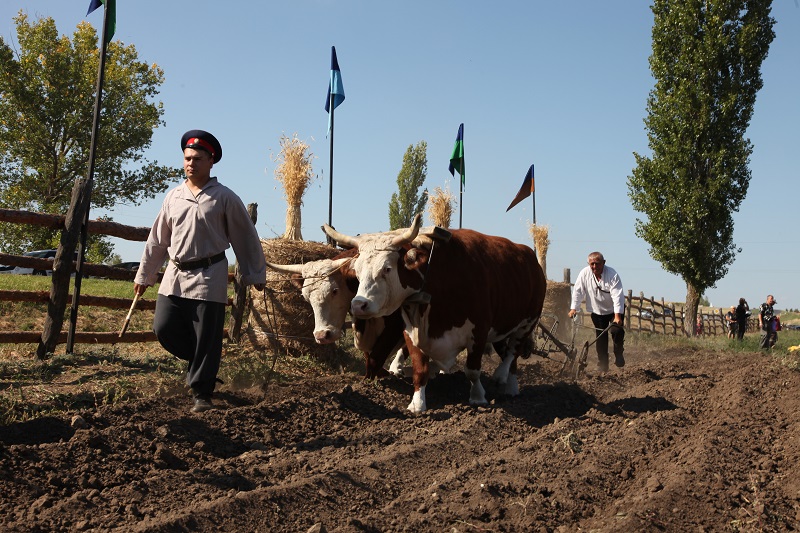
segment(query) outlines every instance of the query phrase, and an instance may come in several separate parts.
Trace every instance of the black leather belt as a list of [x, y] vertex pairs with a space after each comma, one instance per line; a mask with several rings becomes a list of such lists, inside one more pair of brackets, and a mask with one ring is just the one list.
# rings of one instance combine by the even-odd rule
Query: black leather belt
[[180, 271], [188, 271], [200, 268], [207, 268], [216, 263], [223, 260], [226, 256], [225, 252], [221, 252], [211, 257], [190, 261], [180, 261], [177, 259], [170, 259]]

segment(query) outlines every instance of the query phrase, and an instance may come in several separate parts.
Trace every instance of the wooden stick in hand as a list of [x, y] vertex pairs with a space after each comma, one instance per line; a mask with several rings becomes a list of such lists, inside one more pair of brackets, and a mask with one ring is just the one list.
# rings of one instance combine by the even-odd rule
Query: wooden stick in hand
[[132, 314], [140, 296], [137, 292], [134, 297], [129, 312], [128, 312], [121, 329], [119, 332], [119, 338], [121, 338], [127, 329], [131, 319]]

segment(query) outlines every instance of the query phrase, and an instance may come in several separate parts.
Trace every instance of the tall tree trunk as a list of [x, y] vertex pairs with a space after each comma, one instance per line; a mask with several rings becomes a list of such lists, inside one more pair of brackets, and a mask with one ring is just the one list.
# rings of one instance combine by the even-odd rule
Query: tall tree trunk
[[701, 295], [694, 286], [687, 282], [687, 292], [684, 310], [684, 327], [685, 331], [688, 336], [695, 336], [695, 326], [697, 318], [697, 312]]

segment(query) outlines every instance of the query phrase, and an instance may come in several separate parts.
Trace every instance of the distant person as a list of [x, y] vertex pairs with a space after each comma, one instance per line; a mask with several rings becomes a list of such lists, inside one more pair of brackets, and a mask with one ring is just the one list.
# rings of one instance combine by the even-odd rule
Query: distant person
[[695, 335], [700, 337], [703, 333], [703, 328], [704, 330], [702, 315], [698, 315], [697, 319], [696, 320], [695, 331]]
[[738, 306], [736, 308], [737, 332], [737, 340], [742, 341], [747, 327], [747, 323], [750, 313], [749, 305], [744, 298], [740, 298]]
[[766, 302], [761, 304], [759, 315], [759, 326], [763, 332], [760, 345], [761, 349], [771, 349], [776, 344], [778, 336], [777, 333], [777, 321], [774, 312], [774, 306], [777, 302], [772, 295], [768, 295]]
[[595, 328], [596, 340], [595, 346], [598, 358], [598, 370], [602, 372], [609, 371], [608, 332], [611, 332], [616, 367], [625, 366], [624, 351], [624, 336], [625, 332], [623, 327], [625, 298], [621, 279], [615, 270], [608, 266], [601, 252], [592, 252], [588, 257], [588, 266], [582, 269], [578, 276], [574, 287], [569, 318], [574, 317], [584, 300]]
[[134, 282], [135, 295], [143, 295], [147, 287], [154, 285], [161, 267], [168, 260], [158, 291], [153, 328], [161, 345], [174, 356], [188, 362], [187, 381], [194, 395], [193, 413], [213, 409], [212, 396], [216, 386], [221, 357], [228, 286], [228, 266], [225, 251], [231, 244], [238, 261], [243, 284], [263, 290], [266, 279], [266, 262], [257, 232], [240, 198], [210, 174], [213, 165], [220, 161], [222, 154], [221, 145], [213, 135], [201, 130], [190, 130], [181, 138], [183, 164], [186, 180], [168, 192], [149, 234]]
[[729, 311], [726, 313], [725, 317], [728, 329], [728, 338], [733, 339], [735, 338], [737, 329], [736, 306], [731, 306]]

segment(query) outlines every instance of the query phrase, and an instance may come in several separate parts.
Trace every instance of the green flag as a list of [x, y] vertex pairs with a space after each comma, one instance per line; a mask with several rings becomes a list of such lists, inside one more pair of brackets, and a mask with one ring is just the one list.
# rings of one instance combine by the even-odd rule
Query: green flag
[[90, 5], [87, 12], [87, 16], [102, 5], [107, 3], [108, 17], [106, 24], [106, 28], [105, 43], [110, 43], [115, 32], [116, 20], [116, 0], [90, 0]]
[[465, 174], [464, 151], [463, 135], [464, 123], [460, 124], [454, 147], [450, 160], [449, 170], [453, 177], [456, 170], [461, 176], [462, 187], [465, 183]]

